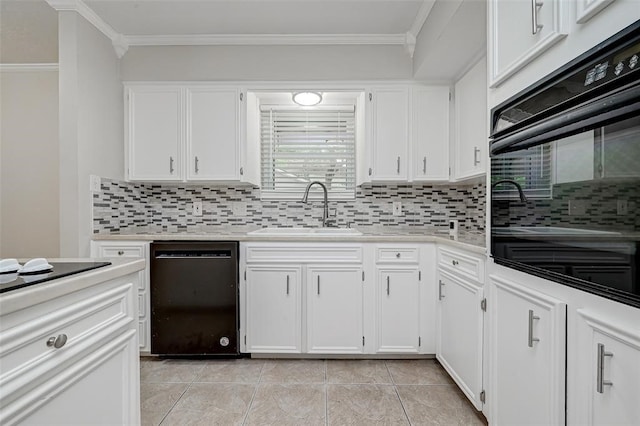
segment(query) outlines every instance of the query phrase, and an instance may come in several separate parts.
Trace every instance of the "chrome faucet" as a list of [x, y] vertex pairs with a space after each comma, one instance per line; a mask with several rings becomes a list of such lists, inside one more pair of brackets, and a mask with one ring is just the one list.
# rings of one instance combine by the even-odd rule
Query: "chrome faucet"
[[518, 191], [520, 199], [523, 203], [527, 202], [527, 199], [521, 186], [515, 180], [507, 179], [503, 179], [495, 182], [491, 185], [491, 188], [495, 188], [496, 186], [500, 184], [507, 183], [514, 185]]
[[322, 183], [318, 181], [314, 181], [309, 183], [306, 188], [302, 200], [303, 203], [307, 203], [310, 189], [314, 184], [320, 185], [322, 187], [324, 195], [324, 206], [322, 220], [322, 226], [325, 227], [327, 226], [328, 216], [328, 192], [326, 186]]

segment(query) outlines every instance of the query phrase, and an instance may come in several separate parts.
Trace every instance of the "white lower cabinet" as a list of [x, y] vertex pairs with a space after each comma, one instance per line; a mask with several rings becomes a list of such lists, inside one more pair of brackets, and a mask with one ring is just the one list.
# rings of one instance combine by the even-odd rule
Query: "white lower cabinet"
[[[137, 273], [119, 278], [108, 280], [71, 292], [66, 292], [66, 288], [54, 288], [44, 302], [11, 312], [3, 311], [0, 322], [0, 424], [7, 425], [19, 424], [32, 425], [140, 424], [139, 387], [139, 360], [136, 331], [136, 298]], [[33, 300], [25, 288], [25, 300]], [[44, 298], [41, 294], [35, 294], [35, 299]]]
[[418, 267], [409, 269], [378, 269], [377, 280], [377, 301], [378, 305], [377, 326], [377, 353], [420, 353], [420, 284]]
[[284, 265], [272, 266], [258, 266], [247, 266], [247, 278], [246, 317], [248, 334], [246, 344], [248, 352], [261, 353], [301, 353], [301, 295], [300, 291], [301, 273], [301, 267]]
[[426, 244], [283, 243], [247, 242], [241, 244], [241, 267], [246, 273], [240, 287], [241, 336], [245, 337], [241, 352], [283, 354], [289, 353], [324, 354], [434, 354], [435, 314], [434, 310], [435, 246]]
[[362, 266], [348, 266], [344, 267], [330, 266], [308, 266], [307, 271], [307, 353], [335, 353], [362, 353], [364, 345], [363, 328], [363, 291]]
[[489, 307], [490, 315], [491, 342], [489, 351], [491, 376], [490, 397], [491, 416], [492, 424], [499, 425], [530, 424], [535, 425], [565, 425], [565, 370], [566, 348], [566, 303], [507, 279], [491, 274]]
[[438, 275], [438, 330], [436, 348], [436, 357], [476, 408], [481, 411], [483, 402], [481, 395], [483, 388], [482, 374], [483, 334], [483, 315], [482, 304], [484, 291], [482, 286], [441, 269]]
[[147, 265], [146, 269], [139, 272], [138, 287], [137, 298], [138, 296], [138, 342], [140, 352], [146, 354], [150, 353], [150, 303], [149, 280], [149, 242], [145, 241], [92, 241], [91, 246], [91, 257], [107, 259], [112, 258], [145, 258]]
[[610, 315], [587, 309], [577, 309], [578, 342], [575, 359], [570, 360], [575, 363], [575, 368], [569, 367], [573, 379], [576, 405], [574, 423], [584, 425], [637, 425], [640, 421], [640, 323], [630, 324], [617, 323], [610, 320]]

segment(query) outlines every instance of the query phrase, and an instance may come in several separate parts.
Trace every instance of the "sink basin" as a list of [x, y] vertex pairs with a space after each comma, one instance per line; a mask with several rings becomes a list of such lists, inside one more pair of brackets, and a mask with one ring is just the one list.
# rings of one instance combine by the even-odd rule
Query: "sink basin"
[[248, 235], [279, 236], [328, 236], [326, 237], [335, 236], [355, 236], [362, 235], [361, 231], [351, 228], [264, 228], [247, 233]]

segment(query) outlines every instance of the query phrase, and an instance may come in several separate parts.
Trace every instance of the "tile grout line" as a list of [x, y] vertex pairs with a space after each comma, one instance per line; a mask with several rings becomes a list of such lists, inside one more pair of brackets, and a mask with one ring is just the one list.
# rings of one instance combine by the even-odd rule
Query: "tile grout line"
[[[204, 368], [205, 366], [203, 365], [198, 373], [196, 373], [193, 379], [189, 382], [187, 386], [164, 416], [158, 425], [160, 426], [166, 419], [184, 395], [192, 386], [195, 381]], [[172, 383], [170, 382], [161, 382], [164, 383]], [[179, 383], [183, 383], [185, 382], [181, 382]]]
[[258, 380], [255, 384], [254, 390], [242, 423], [243, 426], [246, 425], [247, 420], [258, 389], [261, 382], [262, 377], [266, 363], [266, 361], [263, 361], [258, 379]]

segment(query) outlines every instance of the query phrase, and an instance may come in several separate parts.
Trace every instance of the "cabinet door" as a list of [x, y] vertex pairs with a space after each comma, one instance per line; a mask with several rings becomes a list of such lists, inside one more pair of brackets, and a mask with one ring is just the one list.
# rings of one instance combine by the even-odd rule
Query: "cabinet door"
[[238, 121], [239, 111], [239, 94], [237, 90], [233, 89], [199, 88], [188, 88], [186, 92], [187, 102], [187, 180], [239, 180], [239, 125]]
[[373, 111], [373, 132], [372, 136], [373, 146], [372, 164], [370, 174], [372, 180], [393, 181], [406, 181], [408, 177], [408, 162], [407, 164], [409, 118], [408, 113], [409, 101], [408, 88], [381, 88], [374, 90], [370, 93], [370, 99]]
[[437, 181], [449, 181], [449, 87], [413, 87], [412, 92], [412, 162], [411, 176], [412, 180]]
[[579, 328], [580, 342], [577, 351], [576, 368], [570, 373], [574, 376], [575, 390], [579, 395], [579, 406], [586, 408], [574, 414], [574, 423], [588, 425], [627, 425], [638, 424], [640, 417], [640, 405], [637, 400], [640, 393], [640, 331], [637, 323], [627, 327], [607, 321], [608, 315], [596, 314], [580, 309], [578, 312], [580, 321]]
[[307, 344], [309, 353], [363, 353], [363, 290], [362, 271], [361, 267], [309, 267], [307, 274]]
[[420, 288], [419, 273], [417, 268], [409, 269], [378, 269], [377, 300], [378, 307], [377, 324], [377, 353], [418, 353], [420, 348]]
[[127, 134], [127, 168], [129, 180], [156, 181], [174, 181], [182, 179], [182, 159], [180, 155], [183, 143], [182, 115], [183, 111], [181, 89], [176, 87], [137, 87], [128, 89]]
[[247, 325], [247, 351], [258, 353], [301, 353], [301, 296], [300, 292], [301, 268], [297, 266], [281, 266], [273, 267], [249, 266], [247, 270], [247, 288], [246, 293], [247, 307], [246, 311]]
[[459, 180], [481, 175], [485, 173], [488, 142], [488, 119], [486, 73], [486, 60], [482, 59], [466, 74], [455, 84], [455, 112], [454, 169], [454, 178]]
[[496, 87], [543, 53], [556, 43], [566, 36], [564, 21], [566, 13], [563, 9], [573, 4], [563, 0], [523, 0], [513, 1], [489, 0], [489, 49], [491, 53], [490, 66], [490, 87]]
[[[94, 241], [91, 245], [91, 257], [98, 258], [144, 258], [149, 265], [148, 251], [149, 243], [140, 241], [124, 241], [112, 242], [102, 241], [98, 242]], [[150, 323], [149, 319], [150, 305], [150, 295], [148, 291], [149, 273], [148, 267], [138, 273], [139, 278], [138, 287], [138, 341], [140, 352], [150, 353]]]
[[436, 357], [465, 394], [478, 410], [482, 409], [480, 395], [482, 388], [483, 312], [481, 308], [481, 302], [483, 298], [483, 288], [446, 272], [439, 270], [438, 307], [438, 321], [436, 347]]
[[[516, 283], [491, 275], [490, 284], [491, 297], [488, 303], [491, 314], [491, 344], [490, 348], [491, 400], [492, 421], [497, 425], [526, 424], [565, 425], [565, 413], [566, 304]], [[518, 389], [526, 389], [527, 398], [523, 398]]]
[[69, 425], [108, 424], [140, 424], [139, 387], [139, 360], [135, 331], [128, 330], [94, 347], [79, 360], [38, 386], [27, 398], [33, 399], [21, 410], [23, 415], [30, 412], [20, 420], [20, 424], [29, 425], [64, 424]]

